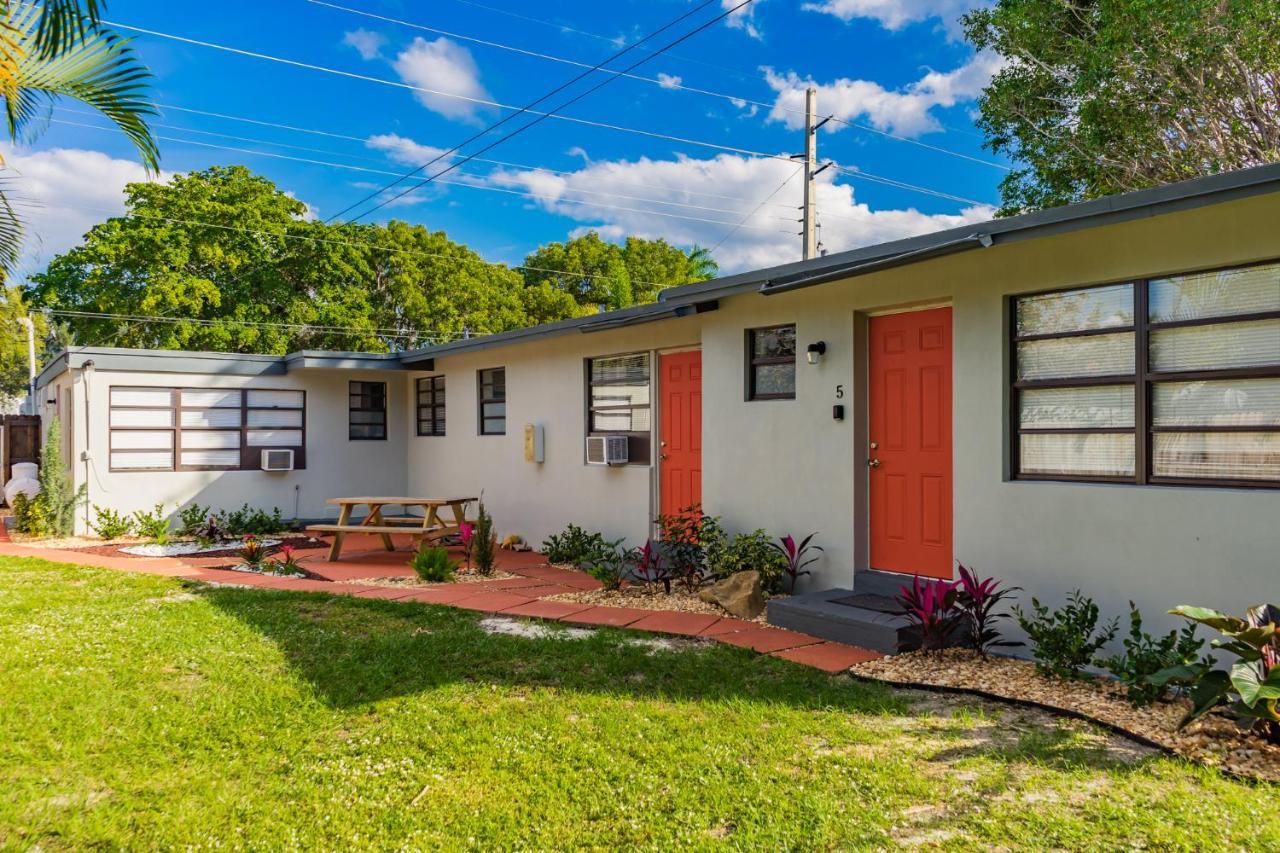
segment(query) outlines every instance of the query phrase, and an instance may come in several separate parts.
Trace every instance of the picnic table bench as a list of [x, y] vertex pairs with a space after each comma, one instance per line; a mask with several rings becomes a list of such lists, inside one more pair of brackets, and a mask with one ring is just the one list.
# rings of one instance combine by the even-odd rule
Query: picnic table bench
[[[351, 533], [379, 534], [386, 550], [394, 551], [391, 534], [412, 535], [417, 541], [435, 541], [460, 532], [460, 526], [465, 520], [466, 506], [477, 499], [472, 497], [450, 498], [377, 497], [362, 496], [330, 499], [326, 502], [340, 507], [337, 523], [308, 525], [307, 531], [333, 534], [333, 541], [328, 554], [328, 561], [337, 561], [345, 535]], [[352, 520], [353, 511], [361, 506], [369, 507], [367, 514], [357, 522]], [[386, 515], [383, 508], [389, 506], [399, 506], [406, 512], [402, 515]], [[451, 517], [447, 519], [441, 518], [440, 510], [447, 507]], [[410, 514], [409, 509], [420, 508], [425, 512], [421, 516]]]

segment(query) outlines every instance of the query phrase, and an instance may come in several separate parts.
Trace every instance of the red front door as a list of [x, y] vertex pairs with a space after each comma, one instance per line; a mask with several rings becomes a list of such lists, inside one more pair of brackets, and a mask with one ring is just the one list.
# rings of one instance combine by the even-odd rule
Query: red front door
[[701, 435], [702, 431], [701, 378], [701, 351], [695, 350], [659, 355], [660, 430], [659, 463], [660, 513], [669, 515], [701, 502]]
[[869, 329], [869, 373], [870, 555], [870, 568], [941, 578], [952, 578], [952, 425], [951, 402], [952, 360], [952, 313], [950, 307], [870, 318]]

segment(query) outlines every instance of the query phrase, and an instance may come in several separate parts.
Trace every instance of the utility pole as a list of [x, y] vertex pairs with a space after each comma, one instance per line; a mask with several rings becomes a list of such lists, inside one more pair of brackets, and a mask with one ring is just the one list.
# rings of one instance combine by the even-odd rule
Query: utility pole
[[817, 122], [816, 100], [817, 94], [816, 87], [810, 85], [806, 90], [805, 103], [806, 109], [805, 122], [804, 175], [802, 231], [803, 260], [809, 260], [817, 255], [817, 219], [816, 176], [832, 164], [818, 166], [817, 149], [817, 131], [830, 120], [829, 116]]

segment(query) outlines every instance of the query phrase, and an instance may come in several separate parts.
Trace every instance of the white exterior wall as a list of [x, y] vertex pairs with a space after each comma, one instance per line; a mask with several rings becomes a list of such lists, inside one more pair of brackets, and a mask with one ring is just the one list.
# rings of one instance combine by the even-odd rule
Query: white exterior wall
[[[436, 374], [446, 375], [446, 436], [417, 436], [412, 411], [408, 416], [409, 443], [408, 488], [415, 494], [438, 497], [479, 495], [481, 491], [501, 536], [517, 532], [534, 546], [572, 522], [611, 538], [626, 537], [633, 546], [644, 541], [657, 510], [653, 502], [655, 469], [652, 465], [588, 466], [585, 462], [586, 389], [584, 359], [651, 350], [686, 348], [698, 346], [697, 316], [610, 331], [570, 335], [501, 348], [436, 359], [436, 371], [412, 374], [405, 384], [412, 400], [415, 377]], [[504, 436], [483, 436], [478, 433], [478, 369], [506, 367], [507, 430]], [[527, 423], [542, 424], [545, 438], [545, 463], [524, 462], [523, 426]], [[651, 363], [651, 377], [656, 375], [656, 361]]]
[[[172, 510], [193, 501], [217, 509], [235, 509], [246, 503], [264, 509], [279, 507], [285, 518], [297, 517], [310, 520], [336, 516], [336, 508], [325, 504], [328, 498], [372, 493], [399, 494], [406, 489], [406, 401], [402, 376], [399, 372], [319, 369], [298, 370], [284, 375], [247, 376], [177, 373], [139, 373], [99, 369], [92, 372], [88, 388], [87, 444], [84, 371], [65, 372], [46, 388], [73, 380], [75, 388], [74, 463], [75, 484], [89, 483], [89, 502], [128, 512], [164, 503]], [[233, 471], [167, 472], [109, 471], [109, 388], [113, 386], [149, 387], [298, 389], [306, 391], [306, 469], [291, 472]], [[388, 386], [388, 438], [384, 441], [349, 441], [348, 436], [348, 382], [354, 380], [385, 381]], [[77, 527], [84, 533], [85, 513], [80, 512]], [[91, 462], [80, 460], [85, 449], [90, 452]]]

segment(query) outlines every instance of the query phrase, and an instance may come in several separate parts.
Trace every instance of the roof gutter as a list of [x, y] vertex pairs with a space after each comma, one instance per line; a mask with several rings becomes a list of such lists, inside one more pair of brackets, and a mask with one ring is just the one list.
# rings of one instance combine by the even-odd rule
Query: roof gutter
[[683, 317], [715, 310], [719, 307], [715, 299], [696, 303], [673, 305], [669, 310], [642, 314], [626, 317], [613, 318], [580, 326], [579, 331], [583, 333], [589, 333], [619, 328], [667, 319]]
[[768, 296], [913, 263], [935, 257], [945, 256], [972, 249], [991, 247], [995, 242], [992, 234], [976, 233], [935, 245], [810, 274], [766, 280], [759, 288], [760, 294]]

